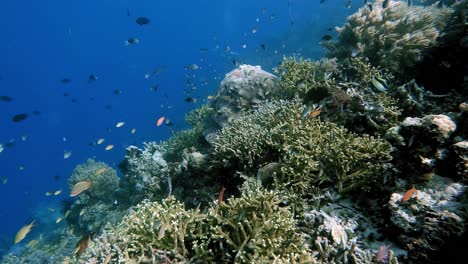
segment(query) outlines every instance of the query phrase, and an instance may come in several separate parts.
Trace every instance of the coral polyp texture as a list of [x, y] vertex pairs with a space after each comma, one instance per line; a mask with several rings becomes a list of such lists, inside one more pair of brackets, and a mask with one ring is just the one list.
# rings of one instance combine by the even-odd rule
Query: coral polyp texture
[[348, 22], [342, 27], [337, 28], [339, 36], [337, 42], [326, 42], [322, 44], [329, 50], [328, 56], [342, 58], [356, 56], [369, 58], [372, 65], [390, 69], [394, 73], [401, 73], [409, 69], [422, 60], [424, 50], [435, 45], [437, 39], [446, 25], [448, 19], [453, 10], [447, 7], [427, 6], [408, 6], [407, 1], [377, 0], [372, 3], [362, 7], [354, 14], [348, 17]]
[[276, 182], [303, 192], [311, 186], [316, 185], [322, 186], [333, 185], [341, 191], [347, 191], [361, 189], [368, 189], [382, 180], [379, 175], [383, 163], [389, 160], [390, 146], [378, 138], [367, 136], [358, 136], [332, 123], [301, 116], [304, 108], [299, 101], [273, 101], [260, 104], [257, 109], [233, 119], [230, 125], [221, 130], [214, 144], [214, 160], [222, 166], [235, 166], [246, 171], [255, 172], [256, 167], [272, 162], [280, 162], [282, 166], [281, 173], [277, 175]]

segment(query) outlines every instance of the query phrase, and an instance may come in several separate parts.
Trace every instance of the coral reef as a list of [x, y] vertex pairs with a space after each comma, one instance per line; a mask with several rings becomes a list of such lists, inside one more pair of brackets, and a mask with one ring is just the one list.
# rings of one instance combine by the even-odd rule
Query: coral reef
[[434, 173], [442, 176], [460, 179], [466, 179], [465, 167], [464, 163], [466, 158], [462, 149], [463, 143], [459, 145], [455, 145], [453, 134], [456, 132], [457, 125], [451, 117], [444, 115], [427, 115], [421, 118], [416, 118], [408, 117], [398, 126], [388, 130], [385, 137], [395, 147], [393, 156], [395, 165], [406, 178], [415, 181], [425, 181], [431, 178]]
[[407, 201], [403, 200], [403, 193], [393, 193], [388, 203], [389, 210], [391, 215], [390, 220], [397, 228], [398, 240], [401, 245], [405, 245], [409, 250], [409, 259], [427, 263], [438, 263], [443, 260], [439, 258], [440, 251], [448, 241], [461, 236], [465, 231], [465, 223], [467, 204], [467, 199], [462, 196], [465, 188], [463, 184], [454, 183], [451, 179], [434, 175], [429, 182], [416, 186], [416, 190], [412, 196]]
[[423, 50], [435, 45], [438, 38], [445, 27], [449, 17], [453, 11], [452, 8], [431, 6], [408, 6], [406, 2], [396, 1], [377, 0], [361, 8], [354, 14], [348, 17], [348, 22], [342, 27], [337, 29], [339, 36], [337, 42], [329, 41], [322, 43], [329, 50], [328, 56], [340, 59], [352, 57], [365, 57], [369, 59], [372, 65], [389, 69], [394, 75], [405, 76], [423, 57]]
[[313, 259], [305, 246], [303, 237], [297, 230], [296, 221], [288, 207], [283, 205], [281, 198], [277, 193], [263, 189], [257, 181], [246, 181], [240, 198], [230, 198], [220, 204], [216, 207], [212, 207], [207, 214], [208, 225], [200, 240], [194, 247], [198, 257], [208, 254], [205, 260], [228, 263], [313, 263]]
[[300, 98], [311, 110], [319, 108], [322, 119], [342, 125], [356, 133], [380, 134], [396, 124], [401, 113], [396, 101], [386, 91], [393, 77], [388, 73], [370, 65], [368, 60], [360, 58], [350, 58], [339, 62], [335, 59], [323, 59], [318, 62], [302, 59], [298, 61], [293, 58], [285, 58], [276, 71], [280, 76], [272, 92], [273, 98], [284, 99]]
[[89, 158], [85, 163], [77, 166], [68, 180], [68, 185], [72, 188], [77, 182], [88, 181], [92, 182], [91, 188], [80, 194], [71, 204], [69, 213], [67, 215], [67, 220], [78, 227], [78, 229], [85, 233], [95, 232], [101, 227], [108, 222], [115, 222], [120, 220], [122, 213], [115, 204], [116, 200], [115, 192], [119, 186], [119, 178], [116, 174], [116, 171], [102, 162], [96, 162]]
[[240, 169], [253, 172], [260, 165], [272, 162], [282, 162], [282, 173], [275, 178], [275, 183], [294, 188], [301, 193], [311, 186], [315, 185], [324, 186], [332, 184], [338, 188], [340, 192], [361, 189], [369, 189], [382, 180], [378, 175], [382, 167], [382, 163], [389, 160], [390, 146], [377, 138], [366, 136], [358, 136], [329, 122], [323, 122], [317, 119], [303, 118], [302, 113], [304, 109], [300, 102], [275, 101], [260, 104], [256, 110], [242, 115], [232, 120], [231, 124], [221, 130], [217, 139], [214, 143], [213, 159], [222, 166], [236, 166]]

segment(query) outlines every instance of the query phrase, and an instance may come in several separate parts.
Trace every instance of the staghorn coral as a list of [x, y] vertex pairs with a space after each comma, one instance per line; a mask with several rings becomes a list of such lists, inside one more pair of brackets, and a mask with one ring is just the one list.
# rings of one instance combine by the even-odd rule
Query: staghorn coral
[[233, 120], [230, 125], [222, 129], [217, 139], [214, 143], [213, 160], [222, 166], [232, 167], [237, 165], [239, 169], [250, 171], [262, 164], [273, 162], [282, 162], [281, 174], [276, 174], [275, 184], [294, 189], [302, 193], [312, 185], [326, 186], [334, 185], [340, 192], [360, 189], [369, 190], [374, 185], [381, 181], [379, 177], [383, 162], [389, 160], [390, 146], [376, 138], [368, 136], [358, 136], [332, 123], [302, 117], [303, 107], [300, 102], [275, 101], [262, 103], [255, 111], [244, 114]]
[[368, 60], [360, 58], [352, 58], [339, 61], [335, 59], [323, 59], [319, 62], [301, 59], [297, 61], [293, 58], [285, 58], [282, 63], [276, 70], [279, 75], [279, 79], [273, 91], [274, 98], [286, 99], [299, 98], [311, 109], [321, 109], [321, 115], [324, 119], [344, 126], [354, 132], [371, 134], [382, 133], [390, 127], [395, 125], [401, 113], [396, 101], [385, 91], [376, 89], [374, 84], [380, 80], [385, 84], [390, 83], [393, 78], [391, 74], [370, 65]]
[[338, 65], [336, 59], [323, 59], [320, 61], [315, 61], [291, 58], [287, 58], [285, 57], [279, 66], [273, 70], [279, 75], [279, 80], [274, 87], [272, 94], [272, 98], [284, 99], [302, 98], [306, 103], [310, 101], [316, 102], [320, 101], [329, 95], [329, 87], [335, 83], [333, 77], [338, 74]]
[[[446, 26], [446, 22], [453, 10], [449, 8], [432, 6], [427, 7], [417, 6], [408, 6], [406, 2], [390, 0], [391, 1], [377, 0], [372, 3], [360, 8], [356, 13], [348, 17], [348, 22], [342, 27], [337, 29], [339, 36], [337, 42], [327, 41], [322, 44], [328, 49], [328, 57], [347, 58], [353, 56], [368, 57], [372, 65], [389, 69], [393, 74], [405, 75], [406, 71], [422, 59], [424, 50], [436, 44], [436, 40], [441, 34], [442, 29]], [[383, 8], [383, 2], [387, 2], [387, 6]]]
[[96, 263], [109, 257], [111, 262], [123, 263], [155, 263], [151, 261], [161, 261], [166, 260], [170, 262], [187, 260], [191, 249], [190, 245], [196, 232], [197, 226], [202, 219], [202, 216], [197, 209], [193, 210], [185, 210], [183, 205], [171, 196], [159, 202], [144, 201], [138, 205], [127, 215], [122, 220], [116, 227], [106, 226], [102, 234], [97, 237], [86, 252], [81, 259], [87, 261], [87, 263]]
[[259, 184], [252, 181], [247, 181], [242, 189], [242, 195], [238, 198], [229, 198], [216, 207], [210, 208], [207, 217], [208, 226], [199, 241], [193, 246], [197, 255], [209, 254], [205, 260], [232, 263], [314, 263], [314, 260], [304, 245], [303, 237], [296, 231], [296, 221], [288, 207], [281, 206], [281, 199], [276, 192], [264, 190]]

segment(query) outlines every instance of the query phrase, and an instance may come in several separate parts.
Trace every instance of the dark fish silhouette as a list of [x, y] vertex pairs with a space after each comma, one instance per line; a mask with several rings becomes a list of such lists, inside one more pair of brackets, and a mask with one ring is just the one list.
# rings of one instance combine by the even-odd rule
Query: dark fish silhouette
[[149, 19], [145, 17], [139, 17], [136, 19], [136, 23], [141, 26], [144, 25], [146, 25], [150, 23], [150, 19]]
[[185, 102], [191, 103], [195, 103], [196, 102], [196, 98], [190, 97], [189, 97], [185, 99]]
[[0, 101], [6, 102], [10, 102], [14, 99], [12, 97], [6, 96], [0, 96]]
[[322, 35], [322, 40], [325, 41], [330, 41], [332, 38], [332, 36], [328, 34], [327, 34], [323, 36]]
[[12, 121], [15, 122], [20, 122], [24, 120], [28, 117], [28, 115], [24, 113], [20, 113], [22, 114], [18, 114], [14, 116], [13, 115]]
[[71, 81], [71, 79], [69, 78], [63, 78], [61, 81], [61, 83], [66, 84], [70, 83]]
[[88, 82], [92, 82], [97, 80], [98, 78], [96, 75], [92, 74], [91, 73], [88, 77]]

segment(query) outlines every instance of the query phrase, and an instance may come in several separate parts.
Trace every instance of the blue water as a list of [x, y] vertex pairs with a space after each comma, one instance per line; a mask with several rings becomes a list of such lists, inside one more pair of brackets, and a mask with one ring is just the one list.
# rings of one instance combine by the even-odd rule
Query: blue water
[[[5, 184], [0, 183], [0, 239], [10, 244], [19, 228], [37, 217], [46, 218], [59, 208], [60, 200], [68, 198], [67, 180], [75, 166], [91, 158], [108, 163], [115, 169], [124, 156], [126, 147], [133, 144], [140, 145], [145, 141], [158, 141], [167, 139], [172, 132], [189, 127], [182, 118], [188, 111], [206, 102], [206, 97], [215, 93], [225, 73], [235, 68], [234, 62], [258, 65], [270, 72], [283, 55], [319, 59], [325, 53], [318, 43], [324, 34], [336, 34], [328, 29], [343, 24], [348, 16], [363, 4], [355, 2], [349, 10], [343, 0], [327, 0], [324, 4], [310, 0], [216, 0], [181, 1], [129, 0], [45, 0], [41, 1], [3, 0], [0, 9], [0, 95], [14, 98], [11, 102], [0, 101], [0, 144], [14, 143], [0, 154], [0, 178], [7, 179]], [[184, 102], [187, 95], [183, 93], [188, 76], [198, 88], [189, 95], [198, 99], [195, 104]], [[174, 124], [172, 128], [165, 126], [156, 127], [155, 122], [161, 116], [169, 117]], [[21, 122], [12, 122], [11, 118], [18, 113], [28, 113], [27, 119]], [[134, 22], [139, 15], [151, 19], [150, 24], [141, 26]], [[125, 46], [124, 41], [132, 37], [140, 39], [138, 44]], [[46, 191], [64, 190], [60, 196], [45, 196]], [[160, 74], [145, 78], [145, 73], [152, 73], [156, 68], [163, 69]], [[195, 71], [187, 70], [185, 65], [196, 64], [201, 68]], [[92, 73], [99, 78], [90, 84], [87, 78]], [[101, 145], [89, 146], [100, 138], [107, 140]], [[73, 151], [69, 159], [63, 158], [64, 151]], [[103, 150], [108, 143], [116, 147], [109, 151]], [[115, 124], [121, 121], [126, 122], [122, 128], [116, 128]], [[67, 77], [72, 81], [66, 85], [60, 81]], [[157, 92], [150, 90], [152, 85], [160, 85]], [[114, 95], [116, 89], [121, 90], [122, 94]], [[135, 134], [129, 133], [132, 128], [137, 129]]]

